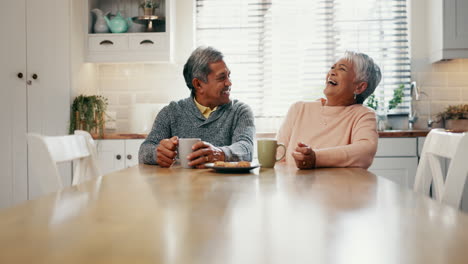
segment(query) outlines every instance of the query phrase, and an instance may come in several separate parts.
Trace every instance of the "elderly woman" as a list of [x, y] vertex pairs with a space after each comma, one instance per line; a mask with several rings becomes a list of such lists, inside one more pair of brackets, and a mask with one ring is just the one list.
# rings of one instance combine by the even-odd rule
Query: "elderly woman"
[[323, 92], [327, 98], [312, 102], [297, 102], [291, 106], [277, 136], [278, 142], [285, 144], [287, 151], [285, 160], [287, 164], [295, 165], [300, 169], [309, 169], [323, 167], [356, 167], [367, 168], [371, 165], [377, 149], [378, 134], [376, 127], [376, 116], [373, 110], [362, 105], [365, 99], [374, 92], [381, 79], [380, 69], [368, 55], [362, 53], [352, 52], [346, 52], [331, 68], [326, 77], [326, 86]]

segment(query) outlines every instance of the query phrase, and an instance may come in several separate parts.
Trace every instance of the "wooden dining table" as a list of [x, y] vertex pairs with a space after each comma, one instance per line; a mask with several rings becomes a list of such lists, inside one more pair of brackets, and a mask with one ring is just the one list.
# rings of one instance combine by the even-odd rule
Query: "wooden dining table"
[[43, 196], [15, 207], [0, 211], [0, 263], [114, 263], [204, 263], [380, 263], [468, 263], [468, 215], [399, 186], [366, 170], [357, 168], [338, 168], [303, 170], [279, 164], [273, 169], [258, 168], [246, 173], [219, 173], [211, 169], [183, 169], [179, 167], [165, 168], [147, 165], [139, 165]]

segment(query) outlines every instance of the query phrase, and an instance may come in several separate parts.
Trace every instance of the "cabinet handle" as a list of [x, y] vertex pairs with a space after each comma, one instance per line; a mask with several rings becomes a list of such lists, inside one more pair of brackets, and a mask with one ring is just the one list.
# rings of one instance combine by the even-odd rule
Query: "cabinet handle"
[[127, 159], [131, 160], [132, 159], [132, 155], [128, 154], [130, 155], [127, 155]]
[[121, 159], [121, 155], [119, 153], [117, 156], [116, 154], [116, 159], [119, 160]]
[[100, 42], [99, 45], [113, 45], [114, 43], [112, 41], [108, 40], [104, 40]]
[[22, 79], [23, 77], [23, 73], [19, 72], [17, 75], [18, 78]]
[[32, 76], [32, 77], [34, 80], [38, 79], [38, 75], [34, 73]]
[[140, 45], [147, 44], [153, 44], [155, 43], [151, 40], [144, 40], [140, 42]]

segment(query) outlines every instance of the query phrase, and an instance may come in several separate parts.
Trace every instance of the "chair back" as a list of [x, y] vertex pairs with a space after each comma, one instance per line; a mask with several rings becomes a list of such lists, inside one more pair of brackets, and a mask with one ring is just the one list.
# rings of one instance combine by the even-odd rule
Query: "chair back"
[[33, 170], [32, 175], [40, 175], [40, 182], [41, 192], [46, 193], [56, 191], [63, 188], [63, 183], [57, 167], [58, 163], [73, 161], [73, 176], [72, 185], [77, 184], [89, 179], [100, 175], [96, 161], [93, 157], [85, 136], [79, 135], [55, 136], [44, 136], [33, 133], [28, 133], [28, 146], [31, 154], [29, 158], [31, 164], [30, 169]]
[[95, 173], [94, 174], [99, 176], [103, 175], [98, 165], [98, 156], [97, 147], [96, 143], [89, 132], [82, 130], [75, 130], [74, 133], [76, 135], [80, 135], [84, 137], [88, 146], [91, 156], [92, 161], [93, 159], [93, 163]]
[[428, 135], [424, 143], [416, 175], [414, 190], [417, 192], [429, 195], [431, 185], [432, 183], [432, 193], [436, 200], [459, 209], [463, 193], [465, 183], [468, 173], [468, 133], [455, 133], [447, 132], [442, 129], [432, 129]]

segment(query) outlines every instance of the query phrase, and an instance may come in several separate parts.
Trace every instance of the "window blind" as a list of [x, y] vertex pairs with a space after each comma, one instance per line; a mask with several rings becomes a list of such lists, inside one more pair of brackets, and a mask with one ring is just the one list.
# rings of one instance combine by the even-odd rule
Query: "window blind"
[[292, 103], [299, 100], [315, 100], [323, 96], [326, 74], [333, 63], [341, 57], [346, 50], [364, 52], [373, 58], [382, 70], [382, 80], [375, 92], [376, 98], [387, 106], [392, 98], [394, 90], [404, 84], [404, 94], [403, 103], [389, 112], [407, 112], [409, 107], [410, 65], [406, 0], [290, 0], [286, 1], [268, 0], [196, 0], [196, 33], [197, 45], [213, 46], [223, 52], [227, 63], [231, 70], [232, 85], [232, 96], [251, 105], [256, 118], [274, 119], [283, 117]]

